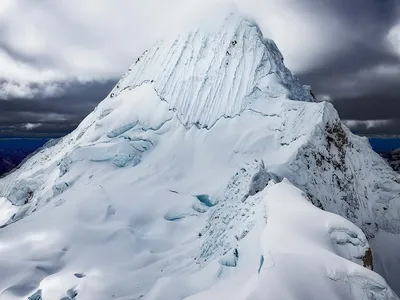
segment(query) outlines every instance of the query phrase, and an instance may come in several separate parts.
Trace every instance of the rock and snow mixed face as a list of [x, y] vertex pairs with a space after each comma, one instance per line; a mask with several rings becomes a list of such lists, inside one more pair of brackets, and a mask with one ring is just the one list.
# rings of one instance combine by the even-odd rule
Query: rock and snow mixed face
[[[301, 86], [297, 78], [284, 66], [282, 56], [273, 42], [265, 39], [255, 23], [230, 15], [218, 29], [197, 30], [160, 43], [139, 57], [109, 95], [74, 131], [56, 144], [47, 146], [27, 161], [19, 170], [0, 180], [0, 260], [0, 299], [163, 299], [263, 299], [266, 295], [275, 299], [397, 299], [382, 277], [360, 265], [371, 266], [373, 262], [366, 237], [360, 229], [338, 215], [345, 217], [363, 229], [370, 239], [383, 231], [395, 235], [400, 232], [400, 178], [371, 149], [366, 141], [353, 135], [341, 123], [331, 104], [314, 102], [308, 87]], [[337, 215], [325, 212], [307, 202], [305, 198], [314, 204]], [[379, 266], [383, 272], [389, 270], [382, 261]], [[396, 278], [392, 267], [387, 277]]]

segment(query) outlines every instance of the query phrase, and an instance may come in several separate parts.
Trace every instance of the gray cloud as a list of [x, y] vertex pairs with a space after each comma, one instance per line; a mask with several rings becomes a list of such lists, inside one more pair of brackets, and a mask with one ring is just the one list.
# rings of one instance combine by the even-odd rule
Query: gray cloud
[[23, 136], [30, 135], [45, 136], [62, 135], [68, 133], [74, 129], [86, 115], [90, 113], [99, 102], [106, 97], [115, 83], [113, 80], [108, 82], [81, 84], [79, 83], [69, 84], [67, 91], [63, 95], [53, 97], [28, 99], [24, 98], [13, 98], [8, 100], [0, 99], [0, 136]]
[[[265, 35], [274, 39], [284, 55], [287, 66], [295, 72], [305, 84], [312, 84], [314, 93], [332, 101], [343, 119], [351, 120], [347, 123], [357, 132], [400, 132], [397, 121], [400, 117], [399, 109], [400, 47], [400, 6], [398, 0], [235, 0], [172, 0], [167, 2], [159, 0], [59, 0], [1, 0], [0, 8], [0, 94], [0, 135], [43, 134], [68, 132], [107, 95], [113, 84], [141, 52], [161, 36], [200, 21], [203, 15], [220, 12], [232, 7], [253, 18], [259, 23]], [[25, 124], [42, 124], [37, 126]]]

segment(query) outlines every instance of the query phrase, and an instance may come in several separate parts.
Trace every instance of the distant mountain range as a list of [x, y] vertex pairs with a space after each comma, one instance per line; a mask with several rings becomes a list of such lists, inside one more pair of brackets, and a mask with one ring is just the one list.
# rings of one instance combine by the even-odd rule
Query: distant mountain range
[[396, 149], [400, 149], [400, 137], [394, 137], [396, 136], [391, 137], [385, 136], [376, 136], [374, 137], [368, 137], [371, 145], [374, 150], [379, 153], [384, 152], [388, 152], [392, 151]]
[[49, 138], [0, 138], [0, 177], [9, 172], [19, 165], [26, 157], [41, 147], [51, 139]]
[[387, 160], [390, 165], [396, 172], [400, 172], [400, 149], [396, 149], [396, 150], [385, 152], [380, 152], [379, 154], [386, 160]]
[[374, 137], [369, 137], [370, 143], [374, 150], [382, 156], [396, 172], [400, 172], [400, 137], [392, 136], [391, 137], [387, 136], [376, 136]]

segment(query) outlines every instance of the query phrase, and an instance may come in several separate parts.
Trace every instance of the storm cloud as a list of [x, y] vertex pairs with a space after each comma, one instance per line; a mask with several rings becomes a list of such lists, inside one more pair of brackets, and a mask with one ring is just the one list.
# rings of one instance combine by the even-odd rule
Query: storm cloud
[[236, 10], [257, 21], [266, 37], [272, 38], [277, 44], [284, 56], [286, 65], [299, 76], [303, 83], [311, 85], [314, 93], [321, 99], [332, 101], [347, 124], [357, 133], [400, 134], [400, 0], [219, 0], [147, 0], [58, 0], [1, 0], [0, 8], [0, 135], [37, 135], [64, 134], [70, 131], [106, 96], [113, 85], [140, 53], [158, 38], [199, 21], [204, 15], [230, 9]]

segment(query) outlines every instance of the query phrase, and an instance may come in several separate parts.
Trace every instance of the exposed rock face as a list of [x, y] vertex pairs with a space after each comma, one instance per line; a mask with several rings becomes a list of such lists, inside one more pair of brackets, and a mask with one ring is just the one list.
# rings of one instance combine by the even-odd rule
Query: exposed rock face
[[[302, 147], [295, 158], [288, 167], [290, 171], [283, 174], [308, 194], [314, 204], [324, 209], [341, 215], [350, 220], [362, 228], [368, 237], [372, 237], [380, 229], [394, 233], [400, 233], [399, 218], [398, 214], [400, 194], [400, 176], [393, 172], [383, 159], [372, 150], [366, 138], [362, 138], [354, 135], [341, 123], [336, 112], [331, 105], [325, 104], [326, 109], [321, 123], [315, 127], [314, 135]], [[297, 176], [294, 170], [307, 175], [303, 177]]]
[[373, 256], [372, 253], [371, 248], [368, 248], [365, 253], [362, 259], [363, 261], [363, 266], [370, 269], [370, 270], [374, 270], [373, 260]]

